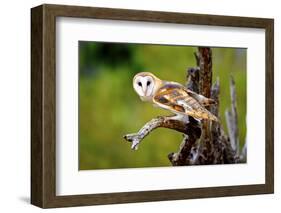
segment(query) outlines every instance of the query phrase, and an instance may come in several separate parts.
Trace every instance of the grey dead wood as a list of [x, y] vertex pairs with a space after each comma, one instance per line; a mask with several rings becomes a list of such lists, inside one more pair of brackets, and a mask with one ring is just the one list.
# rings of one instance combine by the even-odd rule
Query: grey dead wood
[[237, 156], [239, 156], [239, 143], [238, 120], [237, 109], [236, 96], [236, 92], [235, 83], [233, 77], [231, 77], [230, 80], [230, 88], [231, 106], [231, 110], [229, 110], [227, 109], [225, 113], [226, 121], [228, 130], [228, 134], [230, 139], [231, 147], [232, 145], [233, 150], [235, 150]]

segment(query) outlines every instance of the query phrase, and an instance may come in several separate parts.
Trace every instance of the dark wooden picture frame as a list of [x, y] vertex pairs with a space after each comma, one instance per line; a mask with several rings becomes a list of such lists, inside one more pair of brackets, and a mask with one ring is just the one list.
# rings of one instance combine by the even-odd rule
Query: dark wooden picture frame
[[[260, 194], [273, 193], [274, 187], [274, 94], [274, 19], [239, 17], [190, 14], [132, 10], [101, 8], [55, 5], [42, 5], [31, 9], [31, 203], [42, 208], [90, 205], [122, 203], [154, 201], [170, 200], [224, 196], [230, 196]], [[265, 180], [265, 184], [234, 186], [228, 186], [201, 188], [185, 189], [178, 189], [151, 191], [142, 191], [115, 193], [111, 193], [61, 196], [56, 196], [56, 70], [55, 66], [56, 62], [56, 17], [64, 17], [87, 18], [134, 21], [187, 24], [217, 26], [239, 27], [256, 28], [265, 29], [266, 41], [266, 59], [265, 75], [266, 77], [266, 135], [265, 139], [266, 143], [265, 155], [266, 157]]]

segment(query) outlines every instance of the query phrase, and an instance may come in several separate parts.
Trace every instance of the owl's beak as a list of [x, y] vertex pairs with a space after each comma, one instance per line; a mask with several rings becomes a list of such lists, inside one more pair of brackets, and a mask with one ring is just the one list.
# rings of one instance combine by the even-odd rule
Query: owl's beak
[[146, 85], [143, 89], [144, 96], [147, 96], [147, 93], [146, 95], [147, 91], [147, 89]]

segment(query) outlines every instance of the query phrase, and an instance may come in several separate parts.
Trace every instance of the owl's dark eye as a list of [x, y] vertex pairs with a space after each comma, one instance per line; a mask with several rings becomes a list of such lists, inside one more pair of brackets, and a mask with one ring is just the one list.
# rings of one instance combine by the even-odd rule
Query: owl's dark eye
[[139, 84], [137, 85], [142, 86], [142, 83], [140, 82], [137, 83]]
[[152, 83], [150, 81], [147, 81], [147, 86], [148, 86]]

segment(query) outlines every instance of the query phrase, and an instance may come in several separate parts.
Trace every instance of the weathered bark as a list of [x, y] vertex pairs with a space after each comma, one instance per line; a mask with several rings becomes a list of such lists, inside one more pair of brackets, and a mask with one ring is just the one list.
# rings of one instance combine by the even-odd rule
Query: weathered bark
[[[140, 129], [138, 133], [130, 134], [123, 137], [128, 141], [132, 143], [131, 149], [137, 149], [139, 144], [150, 132], [159, 127], [173, 129], [179, 132], [184, 133], [184, 137], [179, 149], [176, 153], [171, 153], [167, 156], [173, 166], [194, 165], [219, 164], [225, 164], [242, 162], [246, 162], [246, 143], [243, 149], [241, 155], [239, 155], [238, 124], [238, 117], [237, 113], [235, 84], [233, 78], [231, 78], [230, 91], [231, 89], [231, 111], [226, 111], [226, 116], [228, 127], [229, 138], [224, 132], [220, 122], [216, 122], [205, 120], [201, 123], [189, 116], [189, 122], [175, 120], [175, 117], [160, 117], [153, 119], [147, 123]], [[220, 89], [219, 80], [218, 78], [212, 87], [212, 52], [210, 48], [206, 47], [199, 47], [195, 57], [197, 63], [197, 67], [187, 69], [187, 82], [186, 87], [191, 90], [204, 96], [215, 100], [216, 104], [206, 108], [220, 119], [219, 116], [219, 97]]]
[[211, 93], [212, 81], [212, 53], [211, 48], [207, 47], [199, 47], [198, 49], [199, 69], [199, 93], [208, 98], [210, 98]]
[[182, 121], [178, 120], [176, 120], [174, 116], [160, 116], [156, 118], [155, 118], [148, 122], [140, 129], [138, 133], [134, 133], [125, 135], [124, 139], [130, 142], [132, 142], [131, 148], [135, 150], [137, 149], [140, 142], [152, 131], [157, 128], [161, 127], [166, 128], [173, 129], [179, 132], [184, 133], [191, 132], [195, 132], [195, 130], [197, 135], [199, 130], [200, 132], [201, 130], [197, 123], [186, 123]]
[[199, 74], [200, 68], [198, 67], [194, 68], [189, 68], [187, 71], [187, 86], [186, 84], [187, 89], [191, 90], [197, 93], [199, 93]]
[[191, 118], [190, 117], [190, 122], [187, 124], [191, 127], [187, 129], [190, 131], [185, 132], [184, 138], [179, 148], [178, 152], [169, 154], [168, 157], [173, 166], [191, 165], [195, 163], [197, 159], [198, 149], [199, 148], [197, 142], [201, 135], [201, 127], [199, 126], [197, 121]]
[[239, 156], [239, 149], [240, 151], [239, 142], [238, 121], [237, 109], [236, 98], [236, 92], [235, 85], [233, 77], [231, 77], [230, 82], [230, 88], [231, 106], [231, 111], [227, 109], [225, 113], [227, 126], [228, 130], [228, 134], [230, 139], [231, 147], [232, 145], [233, 150], [235, 150], [237, 156]]
[[[222, 134], [221, 129], [220, 123], [216, 122], [213, 122], [211, 126], [211, 130], [210, 141], [212, 141], [212, 148], [211, 153], [213, 156], [211, 163], [216, 164], [224, 163], [224, 158], [223, 153], [224, 149], [223, 146], [223, 142], [222, 142], [224, 138]], [[213, 114], [219, 118], [219, 104], [220, 104], [219, 100], [220, 88], [219, 80], [218, 78], [213, 86], [212, 85], [211, 92], [211, 97], [214, 101], [215, 99], [216, 104], [211, 106], [210, 109], [210, 110]]]
[[[199, 47], [198, 50], [199, 68], [200, 66], [199, 77], [199, 94], [200, 94], [208, 98], [210, 98], [211, 93], [212, 81], [212, 53], [211, 48], [207, 47]], [[212, 151], [213, 153], [213, 144], [211, 139], [211, 135], [210, 124], [212, 123], [207, 120], [203, 120], [202, 123], [202, 137], [201, 141], [203, 144], [203, 149], [205, 161], [206, 164], [211, 164], [213, 160]], [[211, 108], [209, 107], [205, 107], [209, 110]]]

